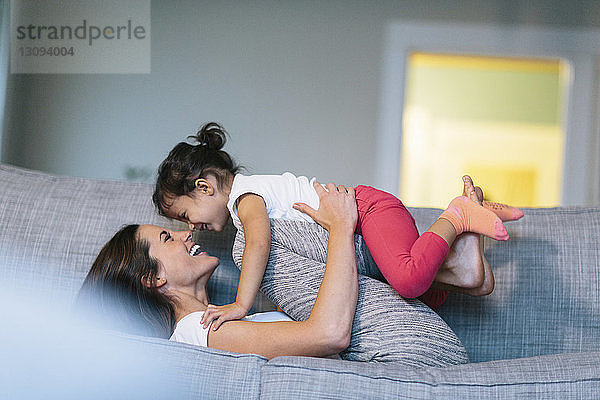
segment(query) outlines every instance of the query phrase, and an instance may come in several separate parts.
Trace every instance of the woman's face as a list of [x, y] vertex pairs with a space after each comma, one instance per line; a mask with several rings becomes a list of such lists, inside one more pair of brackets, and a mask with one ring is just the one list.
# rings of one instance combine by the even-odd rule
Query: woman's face
[[161, 279], [166, 280], [166, 284], [173, 288], [190, 286], [195, 285], [198, 280], [203, 276], [210, 275], [219, 264], [219, 258], [208, 255], [206, 252], [200, 250], [200, 247], [192, 241], [192, 236], [190, 231], [174, 231], [153, 225], [141, 225], [137, 233], [139, 239], [145, 240], [150, 244], [149, 252], [150, 256], [158, 260], [160, 265], [158, 275]]

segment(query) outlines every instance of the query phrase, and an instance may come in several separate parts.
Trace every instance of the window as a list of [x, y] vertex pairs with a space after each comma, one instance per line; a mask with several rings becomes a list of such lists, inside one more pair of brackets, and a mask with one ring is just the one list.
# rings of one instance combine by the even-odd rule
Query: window
[[456, 193], [462, 185], [460, 178], [463, 174], [470, 174], [476, 183], [484, 188], [487, 199], [523, 207], [557, 206], [560, 202], [562, 182], [564, 136], [562, 111], [569, 79], [569, 64], [559, 60], [456, 55], [417, 52], [409, 55], [406, 78], [402, 133], [402, 150], [399, 188], [400, 198], [408, 205], [445, 208], [452, 193]]

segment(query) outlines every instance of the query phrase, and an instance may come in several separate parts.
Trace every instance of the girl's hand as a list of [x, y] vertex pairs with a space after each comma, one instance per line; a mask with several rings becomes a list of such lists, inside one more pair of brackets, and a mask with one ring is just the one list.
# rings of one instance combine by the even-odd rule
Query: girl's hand
[[247, 310], [235, 302], [230, 304], [219, 306], [209, 304], [201, 320], [204, 328], [208, 327], [212, 321], [213, 323], [212, 328], [215, 332], [223, 322], [233, 320], [238, 320], [246, 316]]
[[332, 227], [347, 227], [353, 230], [355, 229], [358, 217], [354, 188], [341, 185], [336, 186], [334, 183], [328, 183], [325, 190], [322, 185], [315, 181], [313, 184], [320, 200], [319, 210], [315, 210], [306, 204], [302, 203], [294, 203], [293, 208], [306, 214], [312, 218], [320, 225], [327, 230], [330, 231]]

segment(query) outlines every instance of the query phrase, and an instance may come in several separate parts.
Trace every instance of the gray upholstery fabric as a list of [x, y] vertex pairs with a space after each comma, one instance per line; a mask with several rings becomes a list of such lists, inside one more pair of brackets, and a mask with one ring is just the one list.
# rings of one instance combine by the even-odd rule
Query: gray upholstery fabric
[[[158, 216], [151, 202], [152, 185], [138, 183], [98, 180], [70, 177], [59, 177], [34, 171], [30, 171], [2, 164], [0, 168], [1, 201], [0, 206], [0, 267], [3, 275], [2, 284], [32, 291], [50, 303], [70, 304], [74, 298], [100, 249], [121, 226], [133, 223], [151, 223], [175, 229], [186, 229], [184, 225]], [[233, 264], [230, 255], [235, 229], [231, 223], [222, 234], [199, 233], [196, 239], [202, 246], [221, 259], [221, 264], [209, 282], [209, 294], [214, 304], [225, 304], [234, 301], [240, 272]], [[264, 296], [259, 296], [253, 310], [265, 310], [275, 308]]]
[[150, 376], [144, 384], [169, 384], [176, 387], [168, 398], [181, 400], [186, 399], [235, 399], [246, 400], [259, 398], [260, 392], [260, 369], [268, 362], [265, 358], [257, 355], [232, 353], [209, 348], [173, 342], [161, 339], [114, 333], [115, 337], [120, 338], [134, 350], [138, 349], [143, 353], [150, 353], [165, 366], [160, 375]]
[[429, 368], [425, 370], [408, 369], [404, 366], [393, 364], [360, 363], [347, 361], [318, 360], [300, 357], [280, 357], [266, 364], [261, 370], [261, 399], [295, 399], [300, 398], [323, 399], [349, 399], [353, 398], [376, 399], [460, 399], [464, 400], [497, 399], [529, 399], [533, 398], [556, 399], [596, 399], [600, 391], [600, 352], [544, 356], [520, 359], [467, 364], [442, 368]]
[[[391, 362], [412, 366], [444, 366], [468, 362], [464, 348], [456, 336], [437, 314], [419, 301], [403, 299], [389, 285], [364, 275], [359, 275], [359, 293], [357, 307], [352, 329], [351, 345], [341, 355], [345, 360]], [[315, 300], [325, 270], [327, 232], [316, 224], [295, 221], [271, 220], [271, 252], [261, 289], [269, 298], [296, 320], [307, 320]], [[241, 265], [244, 242], [243, 231], [238, 231], [233, 250], [233, 258], [237, 266]], [[360, 252], [358, 256], [358, 267], [362, 274], [369, 268], [370, 256]], [[366, 250], [366, 246], [362, 245], [362, 237], [356, 235], [359, 249]]]
[[[569, 352], [600, 351], [600, 211], [596, 208], [572, 207], [541, 209], [524, 209], [525, 215], [520, 221], [506, 223], [510, 236], [509, 242], [500, 242], [485, 238], [485, 253], [495, 274], [496, 288], [491, 295], [479, 298], [453, 294], [438, 311], [454, 330], [465, 345], [472, 362], [506, 359]], [[439, 214], [441, 210], [429, 209], [410, 209], [419, 225], [420, 230], [426, 229]]]

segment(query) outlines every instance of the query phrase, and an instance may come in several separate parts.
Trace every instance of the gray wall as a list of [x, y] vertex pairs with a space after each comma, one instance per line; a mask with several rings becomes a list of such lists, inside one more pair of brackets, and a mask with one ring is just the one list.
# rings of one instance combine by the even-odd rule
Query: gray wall
[[582, 27], [600, 27], [600, 1], [469, 0], [460, 2], [423, 0], [405, 1], [186, 1], [152, 1], [152, 73], [145, 75], [9, 75], [7, 92], [6, 117], [1, 149], [3, 162], [59, 174], [122, 179], [128, 166], [145, 168], [153, 172], [172, 146], [196, 129], [201, 123], [212, 120], [221, 122], [231, 133], [229, 152], [252, 173], [279, 173], [287, 170], [345, 184], [372, 183], [375, 179], [375, 137], [377, 129], [380, 76], [384, 26], [392, 19]]

